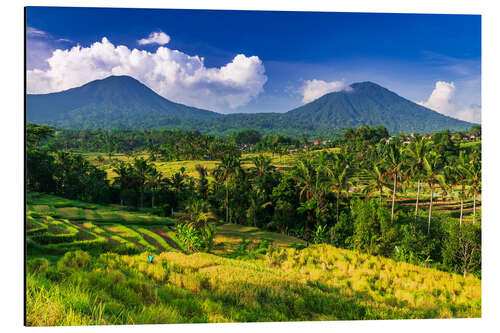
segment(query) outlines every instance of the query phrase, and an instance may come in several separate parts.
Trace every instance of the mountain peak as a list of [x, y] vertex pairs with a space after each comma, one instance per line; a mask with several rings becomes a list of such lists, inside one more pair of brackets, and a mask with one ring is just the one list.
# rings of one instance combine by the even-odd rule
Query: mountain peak
[[386, 127], [390, 133], [407, 132], [417, 132], [424, 133], [433, 132], [445, 129], [462, 130], [469, 128], [473, 124], [449, 117], [424, 107], [404, 98], [389, 90], [373, 82], [366, 81], [351, 84], [350, 89], [329, 93], [309, 103], [287, 112], [290, 121], [297, 123], [309, 123], [310, 127], [325, 131], [338, 130], [348, 127], [357, 127], [361, 125], [369, 125], [374, 126], [381, 125]]
[[125, 75], [113, 75], [103, 79], [95, 80], [78, 87], [55, 93], [36, 95], [26, 95], [27, 120], [42, 123], [56, 124], [66, 128], [68, 123], [73, 124], [78, 118], [79, 128], [122, 128], [131, 129], [144, 127], [145, 122], [151, 127], [154, 125], [166, 127], [175, 124], [180, 124], [183, 120], [192, 119], [198, 121], [218, 115], [214, 112], [195, 108], [173, 102], [161, 96], [133, 77]]
[[359, 82], [351, 84], [350, 87], [354, 89], [355, 90], [374, 89], [378, 89], [389, 90], [373, 82], [369, 81], [365, 81], [363, 82]]
[[127, 81], [131, 82], [135, 82], [140, 83], [140, 81], [131, 76], [127, 75], [110, 75], [110, 76], [100, 79], [91, 82], [99, 82], [97, 81], [104, 82], [111, 82], [115, 81], [120, 82], [127, 82]]
[[245, 128], [257, 129], [267, 134], [288, 133], [301, 137], [308, 133], [313, 135], [326, 134], [341, 134], [346, 127], [357, 127], [361, 125], [385, 126], [390, 133], [407, 132], [429, 133], [445, 129], [462, 130], [469, 128], [473, 124], [448, 117], [414, 103], [379, 85], [369, 81], [354, 83], [346, 91], [332, 92], [298, 108], [285, 113], [273, 114], [224, 115], [172, 102], [159, 95], [135, 78], [124, 75], [115, 75], [90, 82], [82, 86], [56, 93], [40, 95], [26, 95], [26, 111], [27, 121], [51, 125], [61, 128], [94, 128], [111, 129], [178, 128], [217, 133], [227, 133]]
[[79, 87], [72, 89], [76, 89], [91, 86], [89, 87], [99, 86], [109, 88], [115, 87], [118, 85], [125, 85], [122, 87], [139, 86], [143, 86], [148, 89], [150, 89], [138, 80], [131, 76], [125, 75], [112, 75], [102, 79], [98, 79], [87, 83]]

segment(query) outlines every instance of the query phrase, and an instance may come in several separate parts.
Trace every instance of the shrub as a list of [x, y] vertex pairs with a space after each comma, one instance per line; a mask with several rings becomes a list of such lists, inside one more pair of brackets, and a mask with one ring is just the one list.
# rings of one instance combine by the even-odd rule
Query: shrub
[[481, 227], [468, 223], [464, 223], [461, 225], [455, 221], [450, 223], [448, 233], [444, 240], [443, 249], [443, 263], [450, 269], [454, 271], [463, 273], [464, 277], [469, 272], [475, 273], [476, 275], [480, 275], [481, 269]]
[[213, 239], [214, 241], [216, 227], [215, 224], [208, 224], [199, 230], [193, 226], [186, 223], [180, 223], [177, 227], [177, 236], [182, 243], [187, 247], [189, 251], [196, 252], [202, 249], [209, 251], [213, 248]]
[[287, 255], [285, 250], [283, 249], [277, 250], [271, 249], [266, 255], [266, 262], [267, 260], [268, 267], [280, 266], [282, 262], [286, 260]]
[[330, 229], [330, 241], [334, 246], [346, 248], [349, 247], [350, 240], [353, 234], [353, 224], [349, 215], [345, 212], [341, 212], [338, 222]]
[[355, 200], [352, 205], [352, 210], [354, 229], [351, 247], [357, 250], [361, 250], [370, 254], [379, 254], [387, 256], [392, 255], [395, 244], [397, 233], [397, 229], [390, 224], [390, 219], [389, 212], [383, 206], [383, 204], [375, 200], [364, 201], [360, 200]]
[[76, 251], [67, 252], [58, 262], [58, 267], [77, 268], [86, 268], [90, 267], [91, 263], [91, 259], [90, 255], [86, 252], [78, 250]]
[[394, 248], [394, 260], [403, 261], [413, 264], [424, 264], [427, 258], [432, 258], [435, 260], [439, 260], [440, 245], [442, 237], [440, 230], [441, 221], [436, 219], [433, 224], [431, 229], [431, 233], [427, 236], [427, 226], [425, 222], [418, 220], [415, 222], [413, 217], [410, 217], [411, 221], [409, 224], [402, 225], [400, 229], [400, 240], [397, 248]]
[[122, 262], [121, 258], [118, 254], [114, 253], [104, 253], [99, 256], [99, 257], [96, 262], [96, 266], [97, 266], [108, 269], [113, 269], [118, 268], [120, 267]]
[[327, 243], [329, 240], [329, 232], [326, 225], [318, 225], [313, 235], [313, 243], [318, 244], [323, 243]]
[[201, 237], [201, 233], [192, 226], [182, 223], [177, 226], [177, 235], [180, 241], [191, 251], [196, 252], [200, 250], [203, 246], [203, 242]]
[[201, 236], [206, 252], [211, 251], [214, 245], [214, 241], [216, 229], [216, 227], [215, 223], [213, 223], [206, 225], [201, 231]]
[[125, 245], [121, 245], [113, 247], [112, 251], [119, 254], [130, 255], [138, 254], [142, 251], [138, 248], [134, 246], [127, 244]]
[[50, 266], [46, 271], [45, 273], [45, 277], [50, 281], [58, 283], [63, 281], [68, 277], [70, 276], [72, 272], [69, 268], [63, 267]]
[[27, 263], [27, 272], [37, 274], [46, 272], [47, 270], [50, 266], [50, 262], [45, 258], [35, 258], [37, 259], [28, 260]]

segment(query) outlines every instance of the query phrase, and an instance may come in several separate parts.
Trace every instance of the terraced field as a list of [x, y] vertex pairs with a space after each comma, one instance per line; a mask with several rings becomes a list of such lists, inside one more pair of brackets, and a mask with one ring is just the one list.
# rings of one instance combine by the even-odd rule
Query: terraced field
[[[210, 172], [214, 170], [220, 162], [216, 160], [185, 160], [179, 161], [162, 162], [158, 161], [153, 163], [159, 172], [160, 171], [165, 177], [170, 177], [179, 172], [181, 168], [185, 169], [184, 175], [185, 174], [191, 177], [196, 177], [197, 173], [194, 167], [199, 164], [207, 168]], [[122, 161], [131, 162], [133, 157], [122, 154], [114, 154], [110, 161], [108, 156], [103, 153], [85, 153], [84, 156], [92, 163], [104, 168], [108, 175], [108, 179], [112, 180], [117, 175], [112, 171], [111, 161]], [[274, 166], [278, 168], [286, 168], [293, 164], [297, 158], [298, 154], [297, 153], [280, 156], [278, 154], [264, 153], [263, 154], [270, 157]], [[242, 155], [241, 164], [245, 169], [254, 166], [251, 159], [261, 154], [258, 153], [248, 153]], [[137, 154], [136, 157], [142, 157], [147, 159], [150, 155], [146, 154]], [[340, 150], [338, 148], [331, 148], [323, 150], [332, 152]], [[99, 161], [99, 157], [102, 157], [101, 161]], [[312, 152], [321, 152], [319, 150]]]
[[143, 212], [129, 212], [124, 210], [119, 206], [106, 206], [89, 204], [47, 195], [31, 194], [27, 206], [27, 218], [26, 222], [27, 234], [28, 254], [35, 255], [51, 254], [56, 255], [74, 249], [85, 249], [90, 251], [99, 252], [105, 250], [112, 250], [125, 253], [138, 253], [144, 251], [158, 253], [169, 250], [174, 251], [181, 251], [182, 246], [168, 235], [173, 233], [170, 227], [174, 225], [174, 220], [170, 218], [151, 215]]
[[[29, 193], [26, 222], [27, 236], [27, 326], [226, 322], [385, 319], [481, 317], [481, 280], [471, 274], [466, 277], [367, 254], [326, 245], [308, 246], [300, 239], [247, 226], [228, 224], [218, 225], [212, 253], [189, 253], [176, 236], [173, 219], [150, 215], [147, 211], [131, 212], [117, 206], [94, 205], [53, 196]], [[154, 261], [148, 262], [148, 255], [154, 255]]]
[[[68, 251], [80, 248], [97, 253], [106, 250], [130, 254], [142, 252], [159, 253], [167, 251], [188, 253], [182, 242], [178, 240], [173, 229], [175, 223], [172, 218], [155, 216], [142, 212], [129, 212], [116, 205], [105, 206], [86, 203], [43, 194], [31, 194], [28, 201], [26, 222], [27, 232], [28, 254], [32, 256], [43, 256], [44, 254], [61, 255]], [[270, 232], [266, 232], [257, 228], [232, 224], [217, 225], [214, 254], [230, 256], [238, 251], [243, 244], [250, 249], [254, 247], [263, 240], [274, 247], [279, 248], [294, 246], [304, 246], [305, 242], [297, 238]]]

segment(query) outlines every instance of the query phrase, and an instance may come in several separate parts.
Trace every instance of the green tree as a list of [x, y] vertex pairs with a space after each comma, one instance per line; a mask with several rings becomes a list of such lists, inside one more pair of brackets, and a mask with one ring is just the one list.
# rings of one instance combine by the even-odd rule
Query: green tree
[[335, 155], [333, 162], [328, 168], [327, 171], [330, 178], [331, 186], [336, 195], [336, 211], [337, 221], [339, 221], [339, 205], [341, 197], [343, 191], [348, 191], [352, 183], [352, 170], [344, 154], [339, 153]]
[[401, 151], [395, 144], [388, 145], [387, 157], [386, 161], [388, 169], [387, 174], [388, 176], [393, 178], [392, 200], [391, 213], [391, 224], [394, 219], [394, 214], [395, 200], [397, 189], [397, 182], [402, 173], [403, 164], [403, 160], [402, 156]]
[[144, 206], [144, 197], [145, 187], [148, 175], [150, 173], [151, 167], [146, 160], [142, 157], [134, 159], [133, 164], [134, 171], [137, 181], [137, 183], [140, 195], [140, 203], [142, 209]]
[[203, 200], [207, 199], [208, 190], [209, 190], [207, 177], [208, 175], [208, 170], [200, 164], [196, 164], [198, 165], [195, 165], [195, 169], [198, 173], [197, 188], [198, 193]]
[[461, 225], [454, 222], [450, 222], [448, 233], [443, 242], [443, 263], [448, 267], [462, 273], [464, 277], [470, 272], [479, 273], [481, 269], [481, 228], [477, 226], [466, 223]]
[[467, 182], [469, 183], [469, 189], [468, 193], [473, 195], [473, 225], [476, 221], [476, 204], [478, 196], [481, 190], [482, 185], [481, 174], [481, 160], [480, 155], [478, 151], [475, 151], [470, 154], [469, 162], [467, 166], [462, 166], [461, 171], [465, 174], [467, 178]]
[[225, 154], [221, 161], [214, 171], [214, 175], [217, 181], [225, 183], [225, 194], [226, 192], [224, 203], [226, 214], [225, 220], [227, 224], [229, 221], [229, 206], [228, 208], [229, 200], [229, 187], [228, 183], [235, 175], [240, 168], [240, 161], [238, 157], [230, 154]]
[[245, 144], [254, 144], [258, 143], [261, 139], [261, 135], [258, 131], [250, 129], [248, 130], [244, 130], [237, 132], [233, 135], [233, 137], [235, 141], [238, 145]]
[[257, 228], [257, 217], [260, 210], [272, 204], [270, 201], [266, 201], [264, 195], [259, 191], [251, 190], [249, 196], [249, 200], [248, 204], [249, 204], [247, 211], [247, 218], [252, 221], [253, 221], [253, 226]]
[[114, 179], [114, 184], [118, 184], [120, 189], [120, 204], [123, 205], [123, 201], [125, 192], [128, 188], [132, 187], [133, 179], [133, 169], [130, 164], [122, 161], [118, 161], [120, 162], [114, 164], [113, 168], [113, 172], [117, 175]]
[[258, 156], [252, 158], [252, 162], [254, 163], [257, 177], [260, 179], [262, 179], [266, 173], [273, 169], [272, 162], [271, 158], [270, 157], [263, 154], [259, 154]]
[[433, 151], [427, 153], [424, 157], [424, 168], [425, 176], [427, 180], [430, 190], [430, 199], [428, 221], [428, 225], [427, 232], [429, 235], [432, 215], [432, 210], [434, 191], [434, 187], [436, 183], [440, 184], [442, 188], [446, 188], [444, 176], [440, 172], [441, 170], [439, 166], [440, 164], [441, 155]]
[[408, 167], [408, 171], [411, 176], [412, 177], [417, 179], [417, 196], [415, 206], [415, 219], [417, 218], [418, 212], [420, 193], [421, 185], [421, 181], [424, 175], [424, 157], [428, 150], [428, 140], [422, 138], [418, 138], [411, 142], [405, 151], [405, 162]]
[[458, 195], [460, 200], [460, 214], [459, 223], [461, 226], [463, 219], [463, 211], [464, 201], [466, 193], [465, 191], [468, 180], [469, 174], [468, 170], [469, 166], [469, 162], [468, 157], [465, 151], [460, 151], [459, 155], [454, 164], [444, 166], [447, 173], [452, 182], [460, 186]]
[[292, 174], [296, 181], [299, 187], [299, 198], [302, 200], [304, 193], [306, 198], [306, 202], [314, 198], [316, 215], [316, 222], [324, 211], [326, 207], [326, 199], [325, 197], [328, 192], [329, 181], [327, 167], [323, 164], [315, 164], [312, 158], [308, 156], [302, 156], [296, 163], [292, 172]]
[[27, 148], [34, 148], [38, 147], [40, 142], [49, 138], [53, 136], [55, 131], [52, 127], [42, 125], [38, 125], [33, 123], [28, 123], [26, 126], [26, 138]]
[[372, 163], [372, 166], [361, 171], [360, 180], [362, 188], [362, 192], [368, 197], [370, 197], [378, 193], [379, 197], [379, 202], [383, 201], [382, 200], [384, 190], [391, 190], [386, 180], [387, 170], [386, 170], [382, 161]]
[[151, 166], [148, 171], [146, 175], [146, 182], [151, 191], [151, 205], [153, 209], [155, 206], [155, 195], [158, 189], [162, 182], [162, 176], [160, 172], [153, 166]]

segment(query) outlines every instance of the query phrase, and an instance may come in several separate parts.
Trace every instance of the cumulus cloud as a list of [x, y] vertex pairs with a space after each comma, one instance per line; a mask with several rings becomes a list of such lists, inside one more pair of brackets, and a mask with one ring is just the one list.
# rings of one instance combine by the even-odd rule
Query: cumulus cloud
[[236, 55], [231, 62], [219, 68], [206, 68], [203, 57], [188, 55], [180, 51], [161, 46], [154, 52], [129, 48], [122, 45], [115, 46], [105, 36], [100, 42], [96, 42], [88, 47], [75, 46], [70, 49], [56, 49], [47, 61], [49, 65], [47, 70], [35, 69], [27, 71], [27, 89], [29, 93], [46, 93], [64, 90], [82, 85], [90, 81], [107, 77], [111, 75], [129, 75], [135, 78], [166, 98], [173, 101], [202, 108], [214, 109], [219, 108], [235, 108], [246, 104], [262, 92], [267, 79], [262, 61], [256, 56], [248, 57], [242, 54]]
[[328, 93], [344, 90], [348, 88], [344, 82], [340, 81], [336, 81], [326, 82], [327, 81], [312, 79], [314, 80], [306, 80], [303, 86], [300, 91], [303, 97], [302, 102], [307, 103], [312, 101]]
[[138, 44], [141, 45], [153, 44], [164, 45], [170, 42], [170, 36], [161, 31], [159, 32], [153, 32], [147, 37], [149, 38], [145, 38], [138, 40]]
[[477, 123], [481, 123], [481, 106], [473, 104], [471, 105], [464, 105], [455, 101], [455, 96], [456, 88], [454, 82], [436, 81], [434, 89], [427, 101], [422, 101], [417, 103], [428, 108], [448, 116], [471, 122]]

